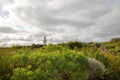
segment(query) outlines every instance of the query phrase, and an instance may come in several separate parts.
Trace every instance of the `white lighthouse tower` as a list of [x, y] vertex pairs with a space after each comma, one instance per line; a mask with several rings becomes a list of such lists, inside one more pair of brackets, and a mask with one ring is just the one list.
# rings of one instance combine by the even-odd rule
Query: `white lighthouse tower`
[[47, 45], [47, 40], [46, 36], [44, 36], [43, 41], [43, 45]]

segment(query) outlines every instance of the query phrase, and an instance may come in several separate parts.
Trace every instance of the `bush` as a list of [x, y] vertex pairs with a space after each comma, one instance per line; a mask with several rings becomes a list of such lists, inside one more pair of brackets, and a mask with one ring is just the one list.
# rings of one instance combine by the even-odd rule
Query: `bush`
[[49, 44], [49, 45], [43, 47], [43, 51], [50, 52], [54, 52], [58, 51], [61, 52], [66, 50], [68, 49], [61, 47], [63, 46]]
[[[27, 55], [21, 54], [17, 54], [12, 57], [13, 60], [16, 65], [20, 65], [18, 67], [14, 68], [14, 72], [12, 78], [12, 80], [88, 80], [89, 76], [88, 67], [88, 62], [87, 58], [78, 53], [75, 52], [70, 50], [65, 52], [66, 51], [60, 52], [58, 51], [61, 50], [63, 50], [63, 48], [58, 46], [57, 47], [56, 49], [53, 48], [56, 46], [51, 47], [47, 46], [44, 48], [49, 51], [49, 49], [53, 51], [50, 52], [44, 52], [44, 49], [43, 52], [39, 52], [39, 50], [33, 53]], [[29, 68], [26, 66], [30, 65], [31, 67]], [[55, 50], [57, 49], [59, 50]]]
[[32, 71], [30, 70], [29, 70], [31, 66], [26, 67], [28, 68], [16, 68], [14, 71], [12, 78], [12, 80], [34, 80], [34, 75]]
[[89, 67], [90, 75], [90, 80], [102, 79], [104, 75], [105, 70], [106, 71], [105, 67], [101, 62], [91, 58], [88, 58]]
[[107, 70], [105, 74], [105, 79], [112, 80], [120, 80], [119, 73], [120, 75], [120, 57], [118, 56], [116, 56], [112, 54], [106, 54], [100, 53], [102, 54], [98, 54], [96, 58], [96, 59], [101, 61], [106, 67]]

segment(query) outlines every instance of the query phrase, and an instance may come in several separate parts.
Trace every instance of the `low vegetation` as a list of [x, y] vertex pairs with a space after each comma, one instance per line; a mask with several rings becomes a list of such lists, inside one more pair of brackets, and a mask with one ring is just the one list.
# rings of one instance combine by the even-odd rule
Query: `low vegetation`
[[17, 46], [6, 48], [0, 48], [0, 80], [120, 80], [119, 73], [120, 75], [120, 40], [119, 38], [115, 38], [110, 41], [111, 42], [93, 43], [89, 43], [73, 42], [63, 43], [55, 45], [50, 44], [46, 46], [39, 45], [25, 46]]

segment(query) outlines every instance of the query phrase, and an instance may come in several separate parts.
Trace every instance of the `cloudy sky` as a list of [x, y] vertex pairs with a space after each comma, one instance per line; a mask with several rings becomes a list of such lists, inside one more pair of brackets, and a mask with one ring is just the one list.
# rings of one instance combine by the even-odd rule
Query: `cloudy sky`
[[51, 37], [54, 43], [79, 40], [80, 41], [89, 42], [93, 41], [97, 42], [102, 41], [107, 41], [114, 37], [120, 37], [120, 0], [0, 0], [0, 46], [5, 46], [18, 44], [22, 44], [26, 45], [36, 43], [42, 43], [43, 36], [47, 36], [47, 38], [50, 42]]

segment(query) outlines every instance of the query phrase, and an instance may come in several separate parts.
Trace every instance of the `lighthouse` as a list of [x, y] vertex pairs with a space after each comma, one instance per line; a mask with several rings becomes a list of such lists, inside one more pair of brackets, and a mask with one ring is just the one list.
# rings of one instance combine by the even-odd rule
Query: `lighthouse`
[[43, 45], [47, 45], [47, 41], [46, 36], [44, 36], [43, 41]]

